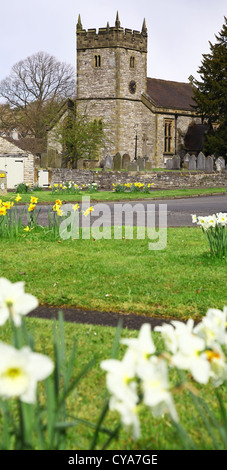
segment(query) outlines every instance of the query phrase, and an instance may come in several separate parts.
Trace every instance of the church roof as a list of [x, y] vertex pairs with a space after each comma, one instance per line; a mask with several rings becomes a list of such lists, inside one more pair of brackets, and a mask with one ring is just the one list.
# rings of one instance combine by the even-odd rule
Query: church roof
[[196, 105], [192, 97], [193, 93], [192, 85], [189, 83], [185, 83], [169, 81], [158, 79], [151, 78], [147, 78], [147, 93], [156, 106], [161, 107], [169, 108], [173, 108], [192, 111], [192, 105]]

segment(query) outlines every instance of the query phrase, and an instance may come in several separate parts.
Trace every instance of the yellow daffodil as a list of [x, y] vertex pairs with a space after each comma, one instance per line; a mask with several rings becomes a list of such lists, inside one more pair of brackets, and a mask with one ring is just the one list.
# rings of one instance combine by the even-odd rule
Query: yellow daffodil
[[63, 217], [63, 211], [60, 209], [57, 210], [57, 215], [61, 217], [62, 215]]
[[35, 204], [30, 203], [28, 210], [30, 212], [34, 210], [36, 206]]
[[55, 205], [62, 206], [62, 201], [59, 199], [58, 199], [55, 201]]
[[24, 231], [28, 232], [31, 231], [29, 227], [30, 226], [26, 226], [24, 229]]
[[1, 215], [5, 216], [6, 214], [6, 208], [4, 207], [0, 207], [0, 217]]
[[31, 201], [30, 199], [31, 204], [37, 204], [38, 200], [38, 198], [34, 197], [31, 196]]
[[16, 202], [18, 202], [22, 199], [20, 195], [18, 193], [15, 199]]
[[53, 207], [53, 211], [58, 212], [60, 209], [61, 205], [55, 204]]
[[10, 201], [6, 201], [8, 202], [3, 202], [2, 206], [3, 204], [3, 208], [4, 206], [6, 210], [10, 209], [11, 205]]
[[54, 187], [57, 188], [58, 186], [58, 184], [54, 184]]
[[93, 206], [92, 206], [83, 212], [85, 213], [82, 215], [87, 216], [88, 216], [90, 212], [91, 214], [92, 210], [93, 212], [94, 210]]
[[79, 204], [75, 204], [73, 207], [74, 212], [75, 211], [79, 210], [80, 207]]

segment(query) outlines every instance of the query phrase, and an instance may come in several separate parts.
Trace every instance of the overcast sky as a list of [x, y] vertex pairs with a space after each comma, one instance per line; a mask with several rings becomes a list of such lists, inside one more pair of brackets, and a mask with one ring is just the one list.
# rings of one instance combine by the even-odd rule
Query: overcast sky
[[209, 41], [215, 42], [215, 34], [219, 33], [224, 22], [224, 16], [227, 16], [227, 0], [110, 0], [39, 0], [0, 0], [0, 80], [6, 77], [14, 64], [32, 54], [43, 51], [55, 56], [59, 60], [68, 63], [74, 66], [76, 62], [76, 23], [80, 12], [83, 29], [105, 27], [108, 20], [110, 26], [114, 26], [117, 9], [122, 27], [141, 31], [144, 16], [145, 17], [148, 30], [148, 77], [187, 82], [189, 76], [193, 75], [198, 78], [197, 71], [202, 59], [202, 54], [209, 52]]

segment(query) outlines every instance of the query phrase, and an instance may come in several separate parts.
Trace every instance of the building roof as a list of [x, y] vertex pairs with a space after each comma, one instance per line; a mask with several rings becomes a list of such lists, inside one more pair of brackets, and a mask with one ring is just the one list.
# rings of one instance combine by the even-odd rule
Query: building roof
[[158, 79], [151, 78], [147, 78], [147, 93], [156, 106], [160, 107], [177, 109], [193, 111], [192, 105], [196, 105], [192, 97], [193, 93], [192, 85], [189, 83], [185, 83], [169, 81]]

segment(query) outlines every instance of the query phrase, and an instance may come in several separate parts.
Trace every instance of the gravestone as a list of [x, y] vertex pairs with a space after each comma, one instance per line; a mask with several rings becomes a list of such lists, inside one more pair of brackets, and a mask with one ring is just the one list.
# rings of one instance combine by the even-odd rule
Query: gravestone
[[77, 169], [80, 170], [84, 169], [84, 160], [85, 159], [81, 158], [77, 160]]
[[113, 169], [116, 171], [120, 171], [122, 167], [122, 161], [120, 153], [117, 153], [113, 158]]
[[174, 156], [172, 159], [172, 169], [175, 170], [179, 170], [180, 168], [180, 157], [178, 156]]
[[2, 170], [0, 170], [0, 196], [7, 195], [7, 181], [6, 172]]
[[203, 153], [201, 152], [200, 152], [197, 158], [197, 170], [204, 171], [205, 169], [205, 157]]
[[133, 161], [129, 163], [128, 167], [128, 171], [137, 171], [137, 162], [135, 161]]
[[173, 168], [173, 162], [172, 158], [169, 158], [166, 162], [166, 169], [168, 170], [172, 170]]
[[221, 171], [224, 169], [225, 169], [225, 161], [223, 157], [218, 157], [216, 161], [215, 162], [216, 170], [220, 172]]
[[145, 170], [150, 171], [152, 171], [152, 162], [150, 161], [145, 161]]
[[128, 170], [128, 168], [130, 161], [130, 156], [128, 154], [124, 154], [122, 158], [122, 167], [123, 169]]
[[113, 158], [111, 156], [107, 156], [105, 157], [104, 166], [104, 170], [109, 169], [111, 169], [112, 171], [113, 167]]
[[145, 163], [144, 159], [143, 159], [139, 157], [137, 160], [137, 169], [140, 171], [145, 169]]
[[188, 152], [184, 157], [183, 159], [184, 163], [187, 162], [189, 162], [190, 155]]
[[195, 155], [190, 155], [188, 165], [189, 170], [191, 171], [195, 171], [196, 169], [196, 159]]
[[210, 156], [209, 156], [205, 158], [205, 171], [208, 172], [213, 172], [213, 158]]

